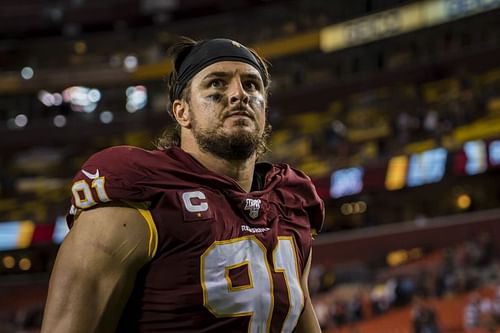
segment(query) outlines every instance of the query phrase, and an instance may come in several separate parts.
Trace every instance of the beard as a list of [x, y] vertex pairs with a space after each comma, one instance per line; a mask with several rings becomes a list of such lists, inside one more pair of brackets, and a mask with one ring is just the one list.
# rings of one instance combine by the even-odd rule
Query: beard
[[[252, 132], [244, 131], [235, 131], [229, 134], [225, 133], [222, 128], [206, 129], [199, 128], [199, 127], [195, 119], [193, 119], [192, 126], [193, 135], [201, 149], [223, 159], [233, 161], [240, 161], [248, 159], [257, 151], [258, 147], [265, 144], [265, 135], [260, 135], [258, 129]], [[243, 126], [245, 120], [241, 120], [241, 125], [237, 121], [236, 126]]]

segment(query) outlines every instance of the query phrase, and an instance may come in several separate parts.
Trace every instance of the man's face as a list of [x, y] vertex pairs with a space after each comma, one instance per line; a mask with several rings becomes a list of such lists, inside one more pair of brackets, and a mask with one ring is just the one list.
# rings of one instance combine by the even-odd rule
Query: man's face
[[259, 72], [252, 66], [243, 62], [231, 61], [223, 61], [208, 66], [194, 76], [190, 88], [189, 106], [191, 115], [191, 130], [197, 142], [201, 149], [228, 160], [243, 160], [249, 158], [255, 151], [263, 139], [266, 125], [266, 92]]

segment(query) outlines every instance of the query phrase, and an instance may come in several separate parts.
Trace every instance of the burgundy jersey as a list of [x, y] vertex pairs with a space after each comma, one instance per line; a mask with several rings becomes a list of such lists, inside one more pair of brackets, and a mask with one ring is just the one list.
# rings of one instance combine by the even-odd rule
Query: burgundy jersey
[[67, 218], [70, 225], [79, 211], [107, 201], [121, 201], [144, 204], [147, 209], [140, 212], [149, 222], [152, 231], [151, 260], [139, 271], [134, 288], [121, 318], [117, 332], [292, 332], [304, 308], [304, 296], [300, 282], [311, 249], [312, 233], [321, 229], [324, 215], [323, 203], [317, 194], [311, 181], [306, 175], [283, 164], [260, 163], [256, 165], [254, 184], [260, 184], [256, 190], [247, 193], [232, 179], [209, 171], [188, 154], [179, 148], [149, 151], [133, 147], [121, 146], [104, 150], [92, 156], [74, 178], [72, 208]]

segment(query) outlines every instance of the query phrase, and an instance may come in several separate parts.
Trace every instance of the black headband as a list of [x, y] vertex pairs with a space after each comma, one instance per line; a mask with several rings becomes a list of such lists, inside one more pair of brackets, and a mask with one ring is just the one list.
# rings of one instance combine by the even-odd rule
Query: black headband
[[224, 61], [237, 61], [244, 62], [253, 66], [258, 70], [265, 85], [267, 85], [266, 75], [265, 74], [266, 70], [249, 49], [237, 42], [227, 39], [212, 39], [202, 41], [194, 45], [186, 56], [181, 60], [180, 64], [175, 63], [175, 68], [178, 74], [177, 82], [175, 82], [173, 89], [173, 99], [180, 99], [183, 90], [188, 82], [199, 72], [206, 67], [217, 62]]

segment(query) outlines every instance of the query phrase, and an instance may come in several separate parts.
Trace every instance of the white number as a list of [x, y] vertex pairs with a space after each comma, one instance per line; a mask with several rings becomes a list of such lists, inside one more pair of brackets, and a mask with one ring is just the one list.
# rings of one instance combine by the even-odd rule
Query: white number
[[[97, 204], [97, 203], [92, 194], [91, 188], [85, 180], [81, 180], [74, 183], [72, 187], [72, 193], [74, 197], [75, 202], [75, 206], [84, 209], [91, 207]], [[105, 190], [105, 177], [98, 177], [92, 181], [92, 188], [94, 188], [101, 203], [111, 201]]]
[[[204, 300], [204, 306], [213, 314], [218, 317], [250, 316], [250, 321], [248, 329], [249, 333], [270, 332], [271, 319], [274, 305], [273, 282], [270, 268], [266, 256], [266, 248], [254, 235], [240, 238], [224, 241], [215, 241], [205, 252], [201, 258], [201, 278]], [[283, 326], [282, 332], [290, 332], [294, 329], [303, 307], [303, 294], [299, 277], [293, 242], [290, 237], [280, 237], [273, 253], [274, 268], [276, 272], [283, 272], [287, 287], [290, 307]], [[230, 269], [246, 265], [248, 269], [249, 285], [234, 288], [228, 273]]]
[[[284, 323], [282, 332], [291, 332], [296, 325], [300, 314], [304, 305], [304, 297], [302, 288], [300, 282], [299, 271], [294, 248], [292, 237], [278, 237], [278, 244], [273, 253], [273, 258], [276, 271], [283, 272], [288, 291], [289, 303], [291, 308], [288, 313]], [[294, 261], [289, 259], [294, 258]]]
[[102, 176], [97, 178], [92, 181], [92, 187], [96, 190], [98, 197], [101, 202], [107, 202], [112, 200], [108, 197], [108, 196], [105, 190], [105, 178]]
[[92, 195], [91, 189], [88, 185], [83, 179], [74, 183], [72, 187], [72, 191], [74, 198], [75, 202], [75, 206], [83, 209], [88, 208], [96, 204], [96, 203]]

